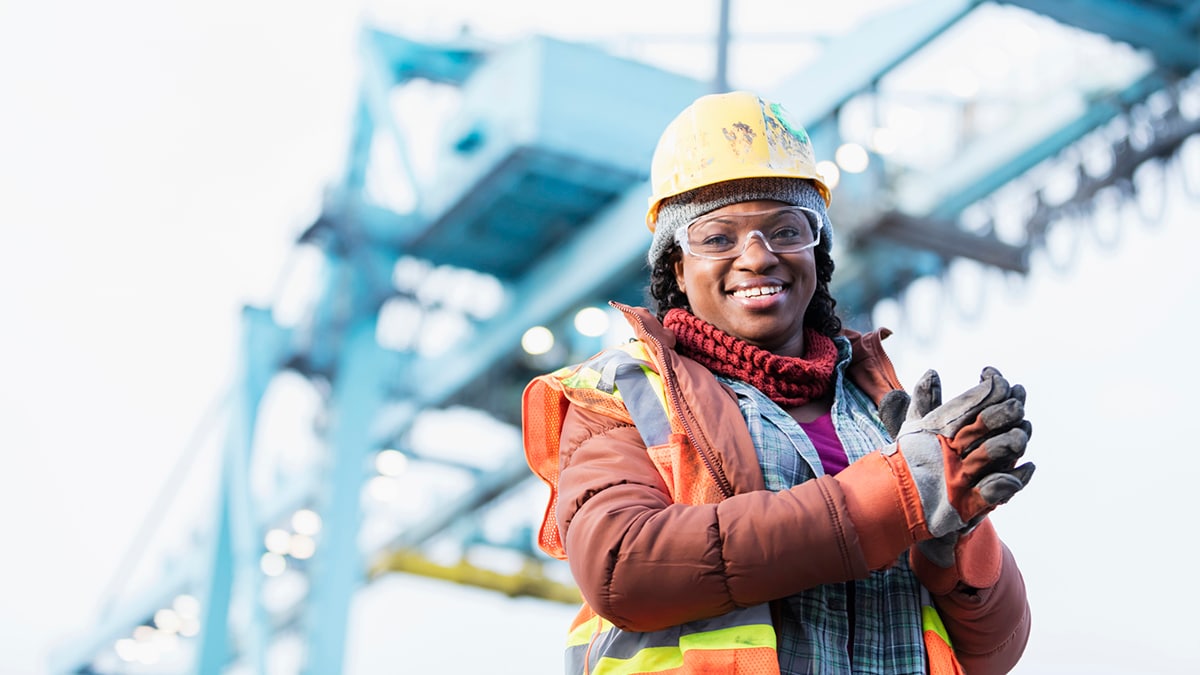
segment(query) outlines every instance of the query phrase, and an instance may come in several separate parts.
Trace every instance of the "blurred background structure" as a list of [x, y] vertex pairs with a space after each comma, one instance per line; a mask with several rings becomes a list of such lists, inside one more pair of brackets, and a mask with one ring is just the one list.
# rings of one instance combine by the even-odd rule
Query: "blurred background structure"
[[[51, 673], [199, 673], [552, 672], [577, 597], [564, 566], [537, 551], [534, 536], [545, 494], [523, 459], [519, 425], [520, 390], [533, 375], [582, 359], [627, 335], [607, 300], [644, 305], [647, 171], [657, 135], [676, 112], [702, 93], [747, 87], [784, 103], [809, 130], [833, 195], [835, 296], [850, 327], [902, 326], [914, 343], [934, 344], [941, 322], [969, 323], [1040, 262], [1070, 277], [1080, 260], [1081, 240], [1118, 248], [1128, 233], [1200, 206], [1200, 0], [850, 2], [840, 10], [795, 3], [719, 0], [660, 9], [624, 7], [639, 26], [604, 28], [604, 21], [529, 22], [506, 33], [464, 12], [461, 31], [378, 7], [356, 32], [356, 58], [344, 93], [343, 157], [312, 215], [294, 235], [271, 292], [243, 307], [231, 379], [184, 448], [161, 450], [174, 459], [114, 565], [95, 614], [57, 634], [47, 667]], [[1053, 664], [1054, 645], [1031, 651], [1027, 672], [1090, 672], [1077, 644], [1063, 639], [1064, 661]], [[1146, 672], [1183, 672], [1199, 662], [1169, 647], [1160, 661]], [[1111, 331], [1137, 314], [1114, 309], [1098, 328]], [[413, 643], [422, 622], [442, 627]], [[258, 36], [288, 30], [284, 20]]]

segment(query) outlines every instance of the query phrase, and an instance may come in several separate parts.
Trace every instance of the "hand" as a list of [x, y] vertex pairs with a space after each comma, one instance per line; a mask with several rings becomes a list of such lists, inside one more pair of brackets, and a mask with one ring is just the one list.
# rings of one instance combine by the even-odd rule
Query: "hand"
[[[1023, 417], [1024, 389], [1018, 385], [1012, 388], [995, 368], [983, 369], [979, 384], [946, 403], [942, 404], [940, 379], [935, 371], [928, 371], [916, 386], [913, 397], [903, 406], [905, 395], [890, 394], [880, 405], [880, 415], [897, 441], [883, 451], [885, 455], [899, 454], [903, 457], [918, 489], [927, 535], [917, 537], [922, 540], [934, 539], [927, 545], [935, 563], [953, 562], [953, 548], [959, 534], [968, 531], [996, 506], [1007, 501], [1027, 484], [1034, 470], [1032, 463], [1014, 466], [1024, 452], [1032, 427]], [[907, 407], [904, 421], [897, 426], [899, 411]]]

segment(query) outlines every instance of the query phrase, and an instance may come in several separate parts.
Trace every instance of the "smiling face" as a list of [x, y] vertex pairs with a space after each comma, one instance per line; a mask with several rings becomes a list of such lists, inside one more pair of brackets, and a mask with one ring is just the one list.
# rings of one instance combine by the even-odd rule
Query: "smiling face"
[[[739, 257], [723, 260], [711, 260], [684, 254], [675, 265], [675, 277], [695, 316], [748, 343], [783, 356], [804, 356], [803, 328], [805, 314], [817, 285], [814, 252], [811, 248], [797, 253], [780, 254], [769, 251], [760, 237], [751, 237], [749, 244]], [[787, 205], [777, 201], [762, 200], [736, 203], [714, 210], [710, 215], [763, 211]]]

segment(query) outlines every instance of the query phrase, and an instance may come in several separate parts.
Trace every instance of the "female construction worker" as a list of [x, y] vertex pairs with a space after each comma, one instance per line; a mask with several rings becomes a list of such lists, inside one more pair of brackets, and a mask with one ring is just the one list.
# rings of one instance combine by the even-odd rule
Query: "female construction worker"
[[986, 367], [977, 386], [944, 402], [933, 370], [905, 395], [876, 332], [862, 335], [841, 328], [828, 287], [832, 272], [828, 189], [817, 175], [809, 136], [781, 107], [744, 91], [698, 98], [666, 128], [653, 157], [648, 225], [654, 235], [649, 252], [653, 311], [619, 305], [635, 331], [636, 340], [529, 383], [524, 398], [524, 434], [528, 463], [553, 489], [540, 537], [543, 549], [567, 561], [586, 603], [567, 636], [567, 673], [637, 673], [1004, 673], [1018, 661], [1028, 638], [1029, 612], [1019, 570], [986, 516], [1027, 484], [1033, 465], [1017, 465], [1031, 433], [1023, 412], [1024, 389]]

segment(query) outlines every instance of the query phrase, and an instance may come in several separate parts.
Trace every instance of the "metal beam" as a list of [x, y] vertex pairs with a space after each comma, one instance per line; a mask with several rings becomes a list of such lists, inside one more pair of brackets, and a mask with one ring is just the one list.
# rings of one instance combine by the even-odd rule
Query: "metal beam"
[[332, 464], [329, 470], [329, 490], [322, 513], [323, 525], [320, 545], [312, 561], [314, 583], [305, 619], [309, 652], [304, 672], [318, 674], [343, 672], [345, 635], [351, 599], [364, 578], [364, 562], [359, 550], [358, 535], [362, 517], [360, 503], [368, 456], [375, 448], [370, 439], [370, 429], [383, 403], [385, 394], [384, 378], [389, 372], [387, 355], [375, 340], [376, 323], [374, 316], [360, 319], [348, 328], [334, 386], [333, 423], [329, 442]]
[[650, 232], [635, 225], [642, 222], [649, 193], [648, 184], [641, 183], [595, 219], [555, 255], [538, 262], [521, 281], [510, 288], [508, 305], [493, 320], [478, 327], [468, 350], [456, 350], [443, 357], [422, 360], [414, 367], [415, 399], [423, 406], [438, 406], [477, 377], [494, 362], [508, 355], [519, 342], [524, 330], [556, 318], [628, 273], [631, 266], [643, 260], [650, 243]]
[[925, 189], [940, 197], [926, 215], [933, 220], [954, 220], [970, 205], [995, 192], [1003, 186], [1114, 118], [1130, 106], [1167, 85], [1159, 74], [1151, 73], [1115, 95], [1096, 99], [1080, 115], [1055, 125], [1049, 134], [1013, 153], [1012, 136], [996, 142], [970, 149], [937, 172], [941, 179], [927, 176], [913, 178], [924, 182]]
[[[257, 572], [257, 554], [262, 546], [257, 531], [258, 522], [250, 493], [249, 474], [258, 410], [269, 381], [285, 359], [290, 333], [274, 323], [268, 310], [245, 307], [243, 314], [242, 368], [235, 393], [235, 403], [222, 465], [222, 478], [218, 507], [217, 528], [213, 538], [207, 584], [201, 603], [203, 618], [195, 669], [199, 675], [215, 675], [223, 670], [232, 650], [229, 644], [229, 617], [235, 592], [245, 593], [250, 605], [251, 617], [244, 643], [244, 654], [255, 668], [265, 669], [268, 632], [265, 613], [259, 601], [261, 580]], [[241, 577], [247, 585], [239, 587], [234, 582]]]
[[831, 42], [814, 62], [770, 89], [767, 93], [777, 100], [787, 101], [788, 110], [807, 126], [814, 125], [829, 116], [852, 97], [871, 85], [900, 63], [923, 47], [979, 4], [981, 0], [932, 0], [910, 3], [868, 19], [857, 26], [851, 34]]
[[373, 579], [388, 573], [401, 572], [463, 584], [500, 592], [510, 597], [529, 596], [577, 606], [582, 600], [577, 587], [553, 580], [545, 575], [540, 564], [529, 561], [521, 571], [515, 574], [506, 574], [473, 565], [463, 559], [453, 565], [440, 564], [413, 550], [397, 550], [380, 557], [372, 567], [371, 574]]
[[1005, 3], [1027, 9], [1073, 27], [1100, 34], [1150, 52], [1162, 66], [1184, 72], [1200, 68], [1200, 38], [1195, 25], [1187, 16], [1196, 14], [1200, 2], [1192, 1], [1189, 7], [1176, 10], [1162, 3], [1121, 0], [1000, 0]]

